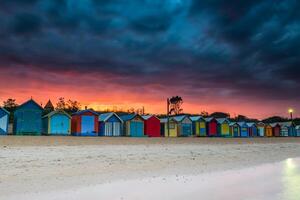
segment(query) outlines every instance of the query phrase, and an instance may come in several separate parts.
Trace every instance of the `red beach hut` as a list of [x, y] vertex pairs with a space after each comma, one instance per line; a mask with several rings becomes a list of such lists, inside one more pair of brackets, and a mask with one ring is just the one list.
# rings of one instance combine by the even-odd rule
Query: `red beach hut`
[[281, 128], [280, 124], [276, 123], [272, 123], [274, 124], [271, 124], [272, 128], [273, 136], [278, 137], [280, 136]]
[[160, 121], [156, 116], [152, 115], [144, 115], [142, 117], [144, 121], [144, 134], [148, 136], [149, 137], [160, 137], [160, 129], [161, 129], [160, 125]]
[[205, 118], [207, 130], [207, 136], [211, 137], [213, 136], [217, 136], [217, 132], [218, 128], [217, 130], [218, 123], [216, 119], [212, 117], [208, 118]]
[[71, 131], [73, 135], [78, 136], [98, 136], [98, 127], [99, 123], [98, 122], [98, 116], [100, 115], [92, 110], [84, 110], [75, 113], [72, 115], [71, 126]]

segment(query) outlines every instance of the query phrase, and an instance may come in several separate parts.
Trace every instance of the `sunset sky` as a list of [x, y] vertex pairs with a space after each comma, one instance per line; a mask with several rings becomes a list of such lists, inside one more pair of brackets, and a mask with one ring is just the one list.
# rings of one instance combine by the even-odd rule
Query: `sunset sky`
[[195, 113], [220, 111], [229, 112], [232, 116], [241, 114], [260, 119], [272, 115], [288, 116], [287, 110], [291, 107], [295, 109], [295, 115], [300, 117], [300, 1], [296, 0], [242, 0], [225, 1], [217, 0], [133, 0], [129, 1], [121, 0], [2, 0], [0, 4], [0, 101], [15, 97], [20, 104], [32, 97], [39, 103], [45, 104], [49, 97], [54, 103], [61, 97], [80, 101], [82, 105], [100, 109], [116, 107], [125, 109], [145, 107], [146, 112], [155, 113], [166, 113], [165, 98], [179, 94], [184, 100], [183, 108], [185, 112]]

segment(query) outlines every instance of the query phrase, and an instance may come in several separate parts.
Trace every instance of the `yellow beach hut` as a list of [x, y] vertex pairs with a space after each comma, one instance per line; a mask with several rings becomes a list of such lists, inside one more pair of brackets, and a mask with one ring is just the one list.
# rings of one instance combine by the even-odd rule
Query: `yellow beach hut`
[[273, 127], [269, 124], [268, 123], [265, 127], [265, 136], [268, 137], [272, 137], [273, 135]]
[[171, 117], [169, 119], [169, 130], [168, 132], [168, 127], [167, 118], [161, 118], [160, 120], [162, 127], [163, 125], [164, 136], [167, 137], [178, 137], [177, 125], [175, 120]]
[[220, 119], [216, 119], [218, 123], [218, 136], [225, 137], [227, 137], [232, 136], [230, 132], [230, 121], [226, 118], [218, 118]]

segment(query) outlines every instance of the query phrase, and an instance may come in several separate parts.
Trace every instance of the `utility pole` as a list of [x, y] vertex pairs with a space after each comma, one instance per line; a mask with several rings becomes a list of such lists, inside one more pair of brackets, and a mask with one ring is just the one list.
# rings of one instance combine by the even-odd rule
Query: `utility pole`
[[170, 101], [168, 97], [167, 100], [167, 132], [168, 138], [170, 136], [170, 132], [169, 128], [170, 122], [169, 118], [170, 110], [169, 111], [170, 107]]

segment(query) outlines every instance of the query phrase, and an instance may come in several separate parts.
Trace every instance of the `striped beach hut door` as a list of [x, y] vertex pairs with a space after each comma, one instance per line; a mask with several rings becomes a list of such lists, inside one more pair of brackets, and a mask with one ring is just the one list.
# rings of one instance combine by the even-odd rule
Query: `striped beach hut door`
[[121, 123], [119, 122], [114, 122], [113, 125], [113, 136], [120, 136], [121, 134], [120, 135], [121, 132], [121, 128], [120, 130]]
[[105, 131], [104, 136], [112, 136], [113, 134], [113, 123], [111, 122], [106, 122], [105, 125]]

